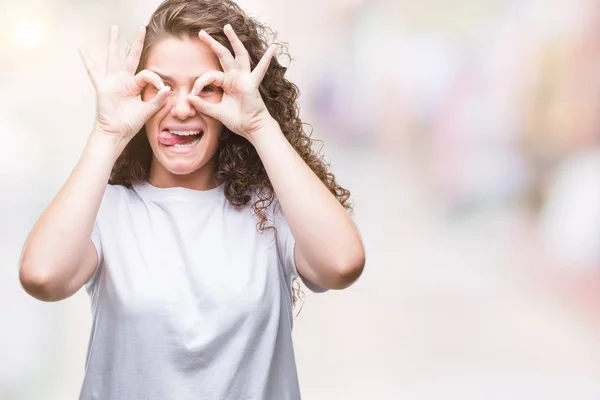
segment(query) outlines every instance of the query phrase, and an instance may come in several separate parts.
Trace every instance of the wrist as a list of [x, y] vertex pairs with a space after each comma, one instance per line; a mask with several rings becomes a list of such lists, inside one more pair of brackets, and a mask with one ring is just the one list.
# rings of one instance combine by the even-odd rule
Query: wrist
[[130, 141], [122, 136], [107, 133], [95, 128], [90, 135], [86, 144], [85, 153], [108, 161], [114, 163], [123, 151], [128, 143]]
[[247, 135], [247, 138], [254, 147], [260, 146], [264, 143], [270, 142], [274, 137], [281, 136], [283, 137], [283, 133], [279, 124], [274, 118], [270, 117], [270, 118], [266, 120], [260, 124], [258, 129], [251, 133]]

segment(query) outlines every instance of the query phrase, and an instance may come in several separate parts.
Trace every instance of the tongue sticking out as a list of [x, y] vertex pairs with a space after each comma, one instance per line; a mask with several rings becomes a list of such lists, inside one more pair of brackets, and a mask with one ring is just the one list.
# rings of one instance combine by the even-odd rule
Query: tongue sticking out
[[191, 142], [198, 138], [200, 134], [196, 135], [192, 135], [186, 136], [172, 134], [169, 130], [164, 130], [159, 133], [158, 138], [159, 142], [164, 145], [170, 146], [176, 144], [183, 144]]

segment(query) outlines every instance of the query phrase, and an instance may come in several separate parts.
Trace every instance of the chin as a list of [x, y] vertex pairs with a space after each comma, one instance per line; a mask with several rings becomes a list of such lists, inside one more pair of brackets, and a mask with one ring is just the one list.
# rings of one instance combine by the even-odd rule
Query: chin
[[190, 163], [183, 160], [177, 161], [172, 160], [164, 162], [159, 161], [164, 168], [169, 172], [175, 175], [183, 176], [191, 174], [201, 169], [208, 164], [209, 160], [201, 160], [200, 162], [196, 162]]
[[208, 154], [205, 150], [199, 153], [183, 155], [177, 154], [169, 154], [168, 149], [165, 153], [160, 151], [164, 149], [159, 149], [157, 155], [155, 152], [154, 162], [158, 162], [165, 170], [175, 175], [186, 175], [191, 174], [210, 165], [214, 160], [216, 151]]

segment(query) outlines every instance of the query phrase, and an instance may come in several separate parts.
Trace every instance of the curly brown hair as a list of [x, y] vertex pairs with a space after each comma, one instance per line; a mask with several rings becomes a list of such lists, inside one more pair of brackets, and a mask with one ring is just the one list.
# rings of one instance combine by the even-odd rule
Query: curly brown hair
[[[270, 28], [247, 15], [237, 4], [229, 0], [166, 0], [154, 12], [146, 29], [146, 35], [138, 72], [144, 68], [150, 51], [158, 42], [168, 37], [180, 38], [189, 37], [196, 38], [200, 30], [204, 30], [233, 53], [232, 47], [222, 28], [229, 23], [249, 53], [252, 69], [256, 66], [268, 47], [270, 40], [275, 41], [275, 36]], [[273, 58], [259, 88], [260, 93], [270, 114], [279, 124], [284, 135], [296, 151], [347, 211], [351, 213], [350, 192], [338, 184], [334, 176], [329, 170], [329, 165], [313, 147], [314, 139], [304, 129], [305, 124], [300, 120], [297, 101], [299, 94], [297, 86], [285, 78], [286, 68]], [[266, 211], [276, 198], [266, 171], [256, 150], [246, 139], [224, 128], [218, 147], [216, 159], [217, 182], [224, 184], [225, 197], [235, 206], [245, 206], [254, 197], [248, 194], [253, 193], [256, 197], [252, 206], [259, 219], [258, 227], [260, 231], [270, 228]], [[134, 181], [148, 181], [152, 157], [152, 151], [143, 127], [125, 148], [113, 167], [109, 183], [130, 187]], [[296, 281], [293, 299], [294, 307], [300, 293], [299, 285]], [[277, 41], [281, 53], [289, 56], [286, 45]]]

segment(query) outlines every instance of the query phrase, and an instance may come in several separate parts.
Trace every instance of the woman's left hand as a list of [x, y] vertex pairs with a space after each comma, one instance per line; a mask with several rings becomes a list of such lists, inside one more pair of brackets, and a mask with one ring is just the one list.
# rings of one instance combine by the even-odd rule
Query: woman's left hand
[[[220, 121], [231, 131], [248, 139], [256, 132], [274, 121], [268, 111], [259, 91], [259, 87], [264, 77], [270, 62], [276, 51], [276, 45], [270, 45], [255, 68], [251, 71], [249, 54], [229, 24], [224, 27], [224, 31], [230, 42], [235, 54], [235, 58], [227, 48], [218, 42], [203, 30], [199, 34], [200, 39], [218, 56], [223, 71], [209, 71], [205, 73], [196, 80], [192, 92], [189, 96], [189, 100], [198, 111]], [[222, 100], [218, 103], [211, 102], [202, 98], [203, 89], [211, 86], [217, 86], [223, 90]]]

